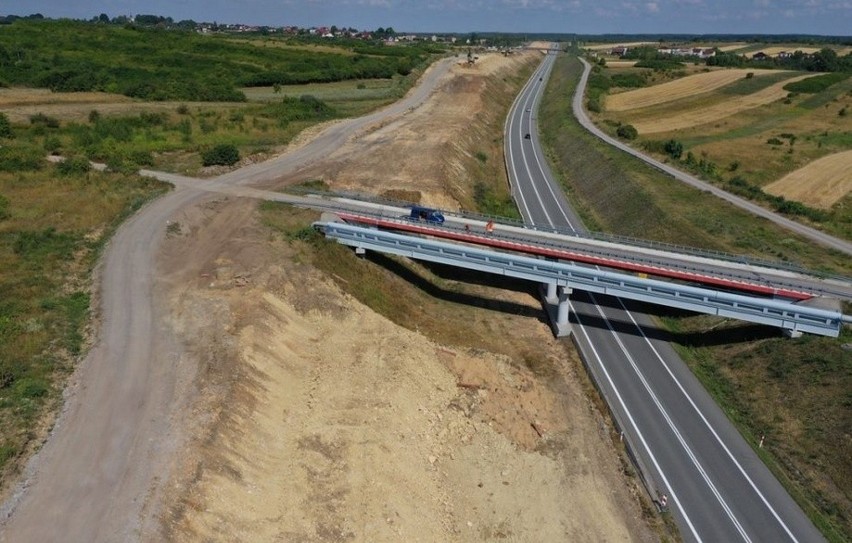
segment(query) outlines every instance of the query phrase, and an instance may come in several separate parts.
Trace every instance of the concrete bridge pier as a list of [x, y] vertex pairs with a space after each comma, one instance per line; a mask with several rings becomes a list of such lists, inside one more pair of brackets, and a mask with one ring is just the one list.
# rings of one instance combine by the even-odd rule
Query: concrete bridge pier
[[554, 282], [543, 283], [542, 295], [543, 299], [543, 306], [548, 314], [553, 332], [556, 337], [566, 337], [571, 335], [571, 328], [569, 322], [569, 314], [570, 308], [568, 299], [572, 289], [566, 286], [559, 286]]

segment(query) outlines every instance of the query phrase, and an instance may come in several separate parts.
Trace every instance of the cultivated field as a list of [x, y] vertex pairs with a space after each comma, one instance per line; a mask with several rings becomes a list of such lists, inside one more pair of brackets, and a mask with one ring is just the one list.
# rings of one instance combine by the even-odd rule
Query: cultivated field
[[701, 73], [650, 87], [643, 88], [610, 96], [606, 99], [606, 110], [614, 112], [627, 111], [666, 103], [704, 93], [708, 93], [744, 78], [749, 73], [754, 73], [756, 77], [777, 73], [776, 71], [764, 70], [733, 69], [729, 70], [719, 70]]
[[590, 46], [584, 47], [586, 49], [595, 51], [608, 50], [614, 47], [636, 47], [646, 45], [653, 45], [655, 42], [630, 42], [628, 43], [614, 43], [598, 44]]
[[757, 51], [753, 51], [747, 54], [748, 57], [753, 57], [758, 52], [762, 52], [769, 56], [775, 56], [782, 52], [788, 52], [801, 51], [806, 54], [812, 54], [817, 52], [822, 48], [816, 47], [784, 46], [773, 46], [764, 48]]
[[766, 186], [764, 190], [771, 194], [783, 196], [788, 199], [798, 201], [814, 207], [828, 209], [852, 191], [852, 150], [826, 156], [785, 176], [781, 179]]
[[[807, 74], [779, 82], [769, 87], [754, 93], [742, 96], [733, 96], [723, 102], [705, 107], [694, 108], [666, 117], [656, 117], [652, 119], [633, 123], [640, 134], [650, 134], [680, 130], [712, 122], [729, 117], [746, 110], [762, 106], [783, 98], [789, 93], [782, 88], [789, 83], [810, 77], [814, 74]], [[697, 90], [702, 93], [706, 92], [702, 89]], [[616, 95], [611, 98], [618, 97], [623, 95]], [[725, 73], [723, 72], [710, 72], [714, 73]]]

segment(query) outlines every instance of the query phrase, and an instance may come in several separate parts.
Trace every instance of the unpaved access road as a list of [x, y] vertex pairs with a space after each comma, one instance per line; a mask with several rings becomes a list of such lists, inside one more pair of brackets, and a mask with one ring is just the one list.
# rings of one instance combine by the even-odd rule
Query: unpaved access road
[[[27, 481], [0, 539], [16, 541], [649, 541], [654, 539], [612, 444], [612, 429], [584, 393], [582, 367], [569, 346], [550, 337], [535, 295], [473, 285], [467, 297], [482, 300], [483, 308], [447, 303], [440, 307], [442, 318], [454, 318], [466, 335], [483, 332], [514, 348], [509, 355], [434, 343], [418, 331], [404, 329], [378, 315], [341, 290], [340, 285], [305, 262], [304, 254], [263, 225], [254, 201], [194, 189], [324, 178], [334, 189], [413, 190], [452, 205], [442, 192], [449, 182], [458, 182], [461, 159], [472, 150], [458, 144], [490, 116], [501, 116], [483, 97], [538, 56], [522, 57], [484, 56], [473, 70], [450, 60], [433, 67], [406, 100], [367, 118], [334, 125], [289, 154], [205, 181], [170, 175], [179, 188], [141, 211], [114, 237], [103, 261], [100, 337], [80, 369], [54, 434], [31, 465]], [[381, 267], [370, 270], [397, 285], [403, 296], [431, 298]], [[527, 349], [554, 371], [540, 376], [522, 362]]]
[[[124, 541], [139, 538], [157, 512], [150, 510], [162, 490], [159, 482], [179, 445], [178, 419], [185, 407], [183, 399], [175, 393], [180, 383], [193, 379], [194, 368], [185, 363], [181, 343], [162, 322], [163, 301], [155, 294], [155, 260], [163, 240], [165, 224], [181, 210], [207, 195], [201, 191], [181, 187], [150, 204], [123, 225], [109, 243], [99, 271], [101, 328], [95, 343], [68, 388], [64, 409], [49, 439], [27, 467], [23, 483], [3, 509], [4, 519], [0, 542], [101, 541]], [[452, 64], [446, 59], [427, 71], [420, 84], [402, 100], [372, 115], [332, 125], [303, 147], [264, 163], [256, 164], [211, 181], [215, 184], [247, 184], [272, 179], [329, 155], [360, 130], [423, 104]]]

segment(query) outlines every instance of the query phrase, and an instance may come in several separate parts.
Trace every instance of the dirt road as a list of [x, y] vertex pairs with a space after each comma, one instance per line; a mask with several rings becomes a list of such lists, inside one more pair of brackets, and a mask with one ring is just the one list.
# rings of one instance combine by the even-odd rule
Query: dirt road
[[[160, 477], [167, 474], [174, 453], [181, 444], [179, 428], [186, 404], [180, 393], [181, 386], [194, 380], [196, 368], [187, 360], [180, 341], [164, 323], [164, 301], [156, 288], [155, 261], [166, 231], [166, 225], [182, 209], [204, 197], [205, 193], [187, 188], [178, 189], [145, 207], [119, 229], [107, 248], [100, 270], [100, 330], [95, 345], [81, 364], [68, 390], [64, 409], [47, 443], [27, 467], [22, 485], [3, 509], [4, 519], [0, 541], [12, 543], [23, 541], [124, 541], [138, 539], [156, 515], [155, 506], [162, 490]], [[215, 184], [248, 184], [271, 180], [333, 153], [340, 145], [360, 130], [421, 105], [446, 74], [451, 62], [444, 60], [428, 70], [418, 85], [406, 98], [372, 115], [332, 125], [309, 143], [274, 160], [244, 168], [211, 181]]]
[[[0, 536], [1, 541], [486, 541], [648, 541], [653, 539], [611, 444], [609, 427], [584, 394], [580, 366], [570, 348], [552, 338], [540, 321], [540, 303], [531, 295], [479, 286], [476, 295], [512, 311], [446, 307], [461, 325], [512, 342], [511, 356], [438, 344], [414, 330], [403, 329], [357, 302], [260, 221], [255, 201], [204, 193], [192, 186], [267, 185], [277, 177], [323, 178], [335, 188], [362, 188], [378, 193], [391, 189], [412, 190], [451, 205], [444, 193], [449, 179], [459, 183], [460, 163], [477, 148], [459, 144], [477, 130], [493, 139], [485, 121], [503, 122], [482, 96], [536, 57], [484, 56], [474, 71], [450, 60], [433, 67], [405, 100], [369, 117], [334, 125], [304, 145], [270, 162], [253, 165], [207, 181], [178, 177], [178, 189], [142, 210], [113, 238], [103, 261], [100, 338], [79, 370], [57, 429], [28, 470], [27, 485]], [[530, 348], [558, 370], [542, 377], [519, 361]], [[399, 285], [401, 296], [416, 296], [410, 285]]]

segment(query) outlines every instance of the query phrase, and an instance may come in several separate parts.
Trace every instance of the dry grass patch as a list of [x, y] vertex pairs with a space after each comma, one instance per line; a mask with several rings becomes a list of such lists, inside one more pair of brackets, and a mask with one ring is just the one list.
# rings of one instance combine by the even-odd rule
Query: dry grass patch
[[608, 97], [606, 101], [606, 110], [611, 111], [627, 111], [666, 103], [693, 96], [710, 92], [745, 78], [748, 73], [754, 73], [756, 77], [777, 73], [777, 71], [767, 70], [730, 69], [705, 72], [650, 87], [635, 90]]
[[829, 208], [852, 191], [852, 150], [826, 156], [807, 165], [766, 186], [765, 191], [771, 194], [783, 196], [787, 199], [801, 202], [811, 206], [825, 209]]
[[724, 46], [718, 47], [719, 51], [726, 52], [736, 51], [747, 47], [747, 43], [737, 43], [733, 44], [729, 44]]
[[782, 81], [760, 91], [744, 96], [736, 96], [714, 105], [699, 107], [676, 114], [668, 117], [656, 118], [633, 123], [637, 130], [642, 135], [679, 130], [717, 121], [744, 111], [765, 105], [785, 97], [788, 93], [782, 88], [789, 83], [810, 77], [814, 74], [808, 74]]

